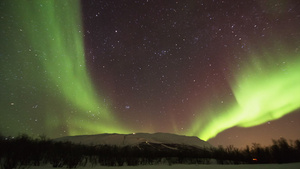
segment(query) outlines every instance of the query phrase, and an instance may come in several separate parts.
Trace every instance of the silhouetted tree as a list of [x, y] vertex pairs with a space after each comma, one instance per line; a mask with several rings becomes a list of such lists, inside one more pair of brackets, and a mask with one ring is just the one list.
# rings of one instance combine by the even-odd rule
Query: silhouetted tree
[[[194, 147], [175, 144], [168, 144], [142, 143], [137, 147], [128, 146], [122, 147], [104, 145], [96, 146], [92, 146], [80, 145], [69, 142], [55, 142], [48, 139], [44, 136], [36, 139], [32, 139], [27, 135], [20, 135], [16, 138], [12, 137], [5, 137], [0, 134], [0, 163], [1, 169], [26, 168], [33, 165], [37, 166], [49, 163], [55, 168], [60, 167], [75, 168], [79, 166], [85, 166], [89, 163], [92, 167], [99, 164], [106, 166], [121, 166], [126, 165], [130, 166], [166, 163], [170, 165], [179, 163], [186, 164], [198, 164], [209, 163], [210, 159], [216, 159], [218, 164], [229, 164], [254, 163], [277, 163], [300, 162], [300, 140], [288, 143], [285, 139], [273, 140], [273, 146], [263, 147], [258, 144], [254, 143], [250, 149], [248, 145], [245, 149], [238, 149], [231, 145], [225, 148], [221, 146], [209, 149], [201, 149]], [[258, 159], [254, 162], [252, 159]]]

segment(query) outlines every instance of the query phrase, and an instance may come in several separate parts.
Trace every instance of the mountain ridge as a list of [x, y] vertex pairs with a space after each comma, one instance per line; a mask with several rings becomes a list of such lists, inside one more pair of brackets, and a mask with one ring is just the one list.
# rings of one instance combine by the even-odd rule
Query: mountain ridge
[[92, 145], [96, 146], [99, 145], [107, 145], [123, 147], [128, 146], [138, 146], [141, 144], [159, 144], [163, 145], [170, 144], [182, 145], [191, 146], [199, 148], [210, 148], [213, 146], [208, 143], [202, 140], [195, 136], [190, 136], [180, 135], [168, 133], [164, 133], [158, 132], [160, 133], [136, 133], [126, 134], [108, 133], [92, 135], [87, 135], [67, 136], [63, 137], [54, 139], [54, 141], [63, 141], [61, 142], [69, 141], [77, 144]]

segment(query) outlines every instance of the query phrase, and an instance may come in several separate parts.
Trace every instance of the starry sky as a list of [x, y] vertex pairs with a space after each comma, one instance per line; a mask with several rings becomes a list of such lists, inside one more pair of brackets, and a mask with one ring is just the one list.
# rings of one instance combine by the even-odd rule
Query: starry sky
[[70, 135], [97, 134], [102, 133], [165, 132], [199, 137], [214, 145], [233, 145], [240, 147], [255, 142], [265, 145], [271, 144], [272, 139], [284, 138], [294, 140], [300, 138], [300, 91], [300, 2], [296, 0], [275, 0], [271, 1], [245, 0], [106, 0], [77, 1], [73, 0], [58, 1], [42, 0], [29, 1], [22, 0], [0, 1], [0, 81], [0, 132], [4, 135], [14, 135], [25, 133], [35, 136], [44, 134], [52, 138]]

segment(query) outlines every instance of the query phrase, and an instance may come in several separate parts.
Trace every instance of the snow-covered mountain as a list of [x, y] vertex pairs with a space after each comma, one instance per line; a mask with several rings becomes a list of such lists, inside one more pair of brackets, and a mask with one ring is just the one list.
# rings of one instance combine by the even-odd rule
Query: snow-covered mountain
[[145, 144], [152, 145], [162, 145], [167, 146], [174, 145], [189, 146], [200, 148], [208, 148], [212, 147], [210, 144], [202, 140], [197, 137], [191, 136], [186, 136], [167, 133], [155, 133], [151, 134], [147, 133], [134, 133], [130, 134], [106, 134], [90, 135], [70, 136], [54, 139], [54, 141], [69, 141], [74, 143], [78, 143], [86, 145], [110, 145], [114, 146], [114, 145], [122, 147], [125, 146], [137, 146]]

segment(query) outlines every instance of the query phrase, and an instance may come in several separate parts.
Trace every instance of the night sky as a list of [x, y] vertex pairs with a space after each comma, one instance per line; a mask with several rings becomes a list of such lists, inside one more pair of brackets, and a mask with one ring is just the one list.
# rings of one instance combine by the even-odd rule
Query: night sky
[[300, 139], [300, 37], [300, 2], [296, 0], [270, 0], [266, 1], [252, 0], [177, 0], [92, 0], [86, 1], [64, 0], [38, 0], [32, 1], [20, 0], [0, 1], [0, 132], [4, 135], [17, 135], [23, 132], [33, 136], [44, 134], [52, 138], [70, 135], [97, 134], [104, 133], [163, 132], [196, 136], [214, 145], [233, 145], [238, 147], [255, 142], [265, 145], [271, 144], [272, 139], [283, 137], [289, 140]]

